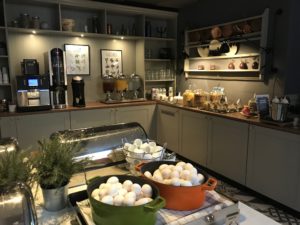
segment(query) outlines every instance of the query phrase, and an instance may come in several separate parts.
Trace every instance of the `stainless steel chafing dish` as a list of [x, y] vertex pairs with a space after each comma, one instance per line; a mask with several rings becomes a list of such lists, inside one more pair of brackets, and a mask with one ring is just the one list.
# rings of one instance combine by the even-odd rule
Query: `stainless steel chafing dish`
[[98, 160], [102, 159], [107, 158], [110, 153], [115, 149], [120, 147], [126, 142], [132, 142], [138, 138], [144, 140], [148, 138], [146, 133], [142, 126], [139, 123], [133, 122], [131, 123], [125, 123], [95, 127], [79, 129], [59, 131], [52, 134], [51, 137], [59, 137], [62, 142], [79, 142], [82, 148], [77, 157], [75, 158], [87, 157], [93, 160]]
[[18, 150], [18, 142], [16, 138], [12, 137], [8, 137], [0, 139], [0, 154], [6, 152], [4, 151], [11, 152], [9, 151], [14, 151]]

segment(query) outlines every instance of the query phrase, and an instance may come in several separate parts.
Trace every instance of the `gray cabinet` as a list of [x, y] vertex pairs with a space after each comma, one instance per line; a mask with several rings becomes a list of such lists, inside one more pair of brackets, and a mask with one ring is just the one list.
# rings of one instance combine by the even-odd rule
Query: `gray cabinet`
[[229, 178], [242, 184], [245, 184], [246, 174], [247, 147], [248, 143], [248, 124], [222, 118], [214, 117], [210, 117], [209, 129], [208, 152], [208, 162], [207, 167]]
[[113, 109], [109, 108], [110, 109], [97, 109], [89, 110], [71, 111], [70, 114], [70, 125], [71, 129], [94, 127], [112, 124], [114, 122], [113, 113]]
[[138, 122], [145, 130], [149, 137], [155, 137], [154, 129], [152, 125], [154, 119], [155, 105], [142, 105], [144, 106], [139, 106], [123, 107], [115, 108], [115, 122], [118, 123]]
[[250, 126], [248, 161], [247, 170], [247, 178], [246, 185], [251, 188], [298, 211], [300, 211], [300, 136], [295, 134], [288, 133], [266, 128], [255, 126]]
[[162, 144], [166, 142], [167, 144], [167, 148], [175, 152], [179, 153], [179, 109], [176, 108], [159, 105], [158, 105], [157, 126], [157, 139], [158, 143]]
[[36, 149], [38, 146], [37, 141], [44, 138], [48, 138], [54, 132], [61, 130], [70, 129], [70, 125], [68, 112], [62, 112], [58, 113], [36, 114], [32, 115], [20, 116], [15, 117], [18, 141], [21, 148], [29, 148]]
[[185, 110], [181, 110], [180, 121], [180, 148], [179, 153], [183, 156], [193, 161], [198, 163], [203, 166], [207, 166], [207, 158], [208, 136], [208, 121], [207, 116], [196, 112], [190, 112]]
[[8, 137], [17, 137], [17, 133], [16, 122], [15, 117], [1, 117], [0, 120], [1, 134], [1, 138]]

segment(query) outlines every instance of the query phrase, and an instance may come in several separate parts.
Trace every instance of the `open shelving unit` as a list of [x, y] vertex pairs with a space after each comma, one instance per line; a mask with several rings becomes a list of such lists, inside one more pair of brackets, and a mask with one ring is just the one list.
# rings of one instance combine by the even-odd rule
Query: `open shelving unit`
[[[268, 68], [267, 61], [268, 54], [267, 50], [270, 46], [269, 39], [269, 9], [265, 9], [265, 11], [260, 15], [230, 22], [197, 29], [189, 30], [185, 31], [185, 51], [188, 56], [184, 61], [184, 70], [186, 78], [194, 78], [236, 80], [263, 80], [266, 72]], [[222, 49], [222, 45], [229, 46], [229, 54], [221, 51], [216, 52], [216, 47], [211, 43], [217, 43], [217, 51]], [[212, 36], [212, 31], [217, 28], [221, 33], [220, 37], [214, 39]], [[201, 55], [201, 48], [206, 50], [209, 53]], [[232, 51], [234, 44], [237, 50], [236, 51]]]
[[[171, 67], [172, 71], [175, 71], [176, 61], [177, 17], [177, 13], [175, 12], [129, 6], [85, 0], [0, 0], [0, 37], [3, 36], [5, 40], [9, 40], [9, 35], [20, 36], [26, 34], [42, 35], [44, 38], [63, 37], [82, 37], [102, 40], [106, 39], [131, 41], [136, 45], [135, 61], [136, 67], [135, 72], [143, 78], [143, 94], [154, 86], [163, 86], [167, 87], [171, 85], [175, 88], [175, 79], [161, 79], [155, 82], [146, 80], [146, 69], [149, 64], [162, 65], [165, 67]], [[25, 28], [20, 17], [23, 13], [29, 14], [30, 18], [37, 15], [40, 19], [40, 29], [33, 28], [31, 24]], [[64, 19], [75, 19], [75, 28], [71, 31], [65, 30], [62, 25]], [[9, 44], [6, 56], [0, 56], [0, 67], [3, 60], [10, 69], [16, 66], [9, 63], [10, 56], [9, 51]], [[169, 48], [172, 53], [169, 58], [161, 58], [158, 54], [161, 48]], [[150, 47], [156, 55], [148, 59], [145, 58], [145, 49]], [[146, 35], [146, 21], [151, 23], [153, 31], [151, 35]], [[5, 87], [4, 90], [12, 100], [15, 91], [11, 87], [9, 91]], [[13, 82], [16, 75], [13, 71], [9, 78]], [[167, 31], [162, 34], [158, 32], [161, 28]], [[95, 27], [94, 18], [97, 18], [96, 30]], [[111, 25], [111, 31], [108, 30], [108, 25]]]

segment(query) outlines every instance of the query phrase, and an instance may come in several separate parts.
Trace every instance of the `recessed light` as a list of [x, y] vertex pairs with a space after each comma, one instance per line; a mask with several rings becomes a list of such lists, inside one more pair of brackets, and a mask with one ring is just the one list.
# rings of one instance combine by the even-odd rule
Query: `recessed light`
[[123, 38], [125, 37], [121, 36], [121, 40], [125, 39]]
[[84, 34], [79, 35], [82, 37], [84, 37]]
[[34, 34], [36, 34], [36, 31], [34, 30], [31, 32]]

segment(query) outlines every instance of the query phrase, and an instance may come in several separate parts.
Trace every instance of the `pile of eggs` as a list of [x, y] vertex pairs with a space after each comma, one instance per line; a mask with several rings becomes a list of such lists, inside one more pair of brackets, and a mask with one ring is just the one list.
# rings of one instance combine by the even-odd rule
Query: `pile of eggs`
[[200, 185], [205, 181], [205, 177], [200, 173], [199, 174], [197, 170], [191, 163], [179, 162], [175, 165], [171, 165], [165, 164], [160, 165], [158, 169], [155, 170], [153, 174], [152, 174], [148, 171], [144, 172], [144, 175], [148, 178], [160, 183], [167, 184], [165, 185], [182, 186], [193, 186]]
[[142, 143], [144, 142], [140, 139], [135, 139], [132, 144], [130, 143], [125, 143], [124, 146], [126, 157], [131, 158], [147, 160], [151, 161], [152, 160], [156, 159], [160, 159], [163, 153], [163, 147], [161, 146], [156, 145], [156, 143], [152, 141]]
[[102, 183], [97, 189], [93, 190], [91, 196], [98, 201], [111, 205], [120, 206], [136, 206], [146, 204], [152, 201], [152, 187], [148, 184], [141, 185], [137, 183], [134, 183], [130, 180], [126, 180], [122, 183], [120, 183], [118, 177], [114, 176], [108, 178], [107, 183]]

